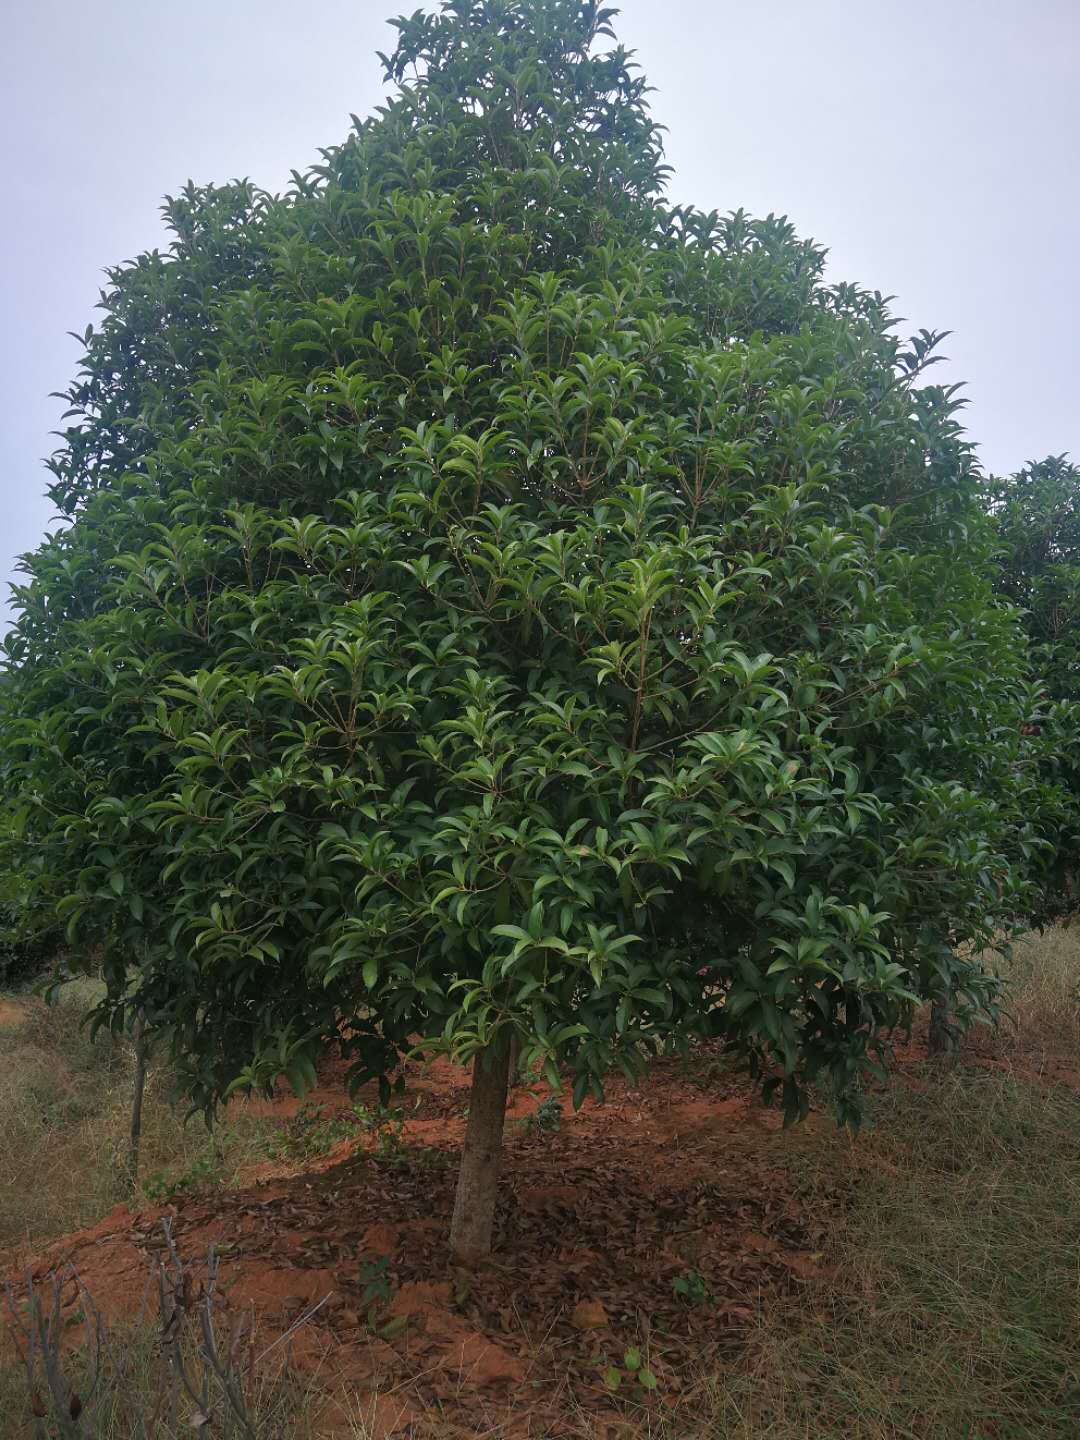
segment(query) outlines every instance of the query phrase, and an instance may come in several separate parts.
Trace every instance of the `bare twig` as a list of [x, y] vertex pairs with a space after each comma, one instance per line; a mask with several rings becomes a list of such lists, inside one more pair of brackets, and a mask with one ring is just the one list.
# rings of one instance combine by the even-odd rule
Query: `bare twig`
[[[155, 1440], [176, 1432], [181, 1396], [194, 1407], [184, 1424], [200, 1431], [220, 1420], [222, 1432], [257, 1440], [258, 1430], [250, 1408], [256, 1374], [263, 1362], [283, 1345], [327, 1303], [333, 1291], [306, 1309], [279, 1338], [257, 1353], [254, 1311], [239, 1314], [224, 1338], [219, 1338], [216, 1311], [221, 1302], [219, 1286], [220, 1258], [212, 1245], [208, 1248], [205, 1281], [196, 1289], [191, 1266], [182, 1256], [174, 1238], [171, 1219], [162, 1219], [166, 1255], [151, 1268], [138, 1315], [145, 1317], [150, 1284], [156, 1280], [161, 1366], [151, 1397], [141, 1404], [131, 1395], [127, 1396], [134, 1410], [132, 1440]], [[100, 1310], [73, 1267], [54, 1274], [47, 1285], [27, 1274], [25, 1299], [17, 1299], [11, 1284], [2, 1293], [10, 1317], [9, 1326], [24, 1368], [35, 1440], [95, 1440], [94, 1416], [99, 1407], [103, 1382], [113, 1391], [130, 1379], [123, 1351], [114, 1354]], [[71, 1284], [88, 1337], [84, 1396], [75, 1393], [64, 1364], [63, 1338], [66, 1325], [64, 1293]]]

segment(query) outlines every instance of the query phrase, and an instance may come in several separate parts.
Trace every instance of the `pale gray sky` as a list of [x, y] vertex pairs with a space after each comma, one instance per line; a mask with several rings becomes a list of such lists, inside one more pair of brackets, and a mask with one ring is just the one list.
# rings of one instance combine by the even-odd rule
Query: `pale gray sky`
[[[1050, 451], [1080, 453], [1080, 285], [1080, 0], [816, 0], [624, 0], [618, 27], [654, 84], [653, 111], [667, 126], [672, 198], [708, 208], [782, 212], [832, 251], [831, 274], [894, 294], [910, 325], [953, 329], [937, 378], [969, 381], [966, 421], [988, 469], [1003, 472]], [[0, 154], [6, 200], [0, 259], [7, 338], [0, 360], [0, 627], [16, 554], [35, 546], [49, 522], [42, 457], [51, 451], [60, 408], [47, 395], [70, 381], [79, 351], [66, 333], [92, 321], [103, 268], [162, 242], [159, 198], [184, 184], [246, 176], [273, 190], [347, 132], [350, 111], [366, 115], [381, 95], [381, 71], [373, 51], [393, 45], [386, 16], [414, 8], [418, 0], [321, 0], [313, 8], [291, 0], [10, 0], [0, 65]]]

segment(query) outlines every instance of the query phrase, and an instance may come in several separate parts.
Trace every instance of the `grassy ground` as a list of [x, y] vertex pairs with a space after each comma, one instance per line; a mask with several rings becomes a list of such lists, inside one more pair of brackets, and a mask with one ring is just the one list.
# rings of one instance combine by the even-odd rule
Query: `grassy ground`
[[846, 1437], [850, 1440], [1069, 1437], [1080, 1433], [1080, 1098], [1065, 1090], [1046, 1095], [1031, 1083], [962, 1068], [945, 1078], [932, 1077], [926, 1090], [900, 1088], [877, 1106], [877, 1130], [859, 1141], [859, 1171], [850, 1215], [836, 1248], [837, 1273], [828, 1290], [808, 1300], [802, 1312], [767, 1318], [740, 1368], [712, 1383], [713, 1433], [747, 1440]]
[[1080, 918], [1071, 924], [1029, 936], [1017, 945], [1008, 972], [1011, 978], [1008, 1020], [998, 1030], [994, 1041], [1002, 1054], [1030, 1060], [1045, 1056], [1080, 1066]]
[[[1039, 1076], [1050, 1065], [1080, 1068], [1080, 925], [1026, 941], [1015, 958], [1011, 1022], [980, 1052], [1008, 1065], [915, 1066], [874, 1104], [872, 1124], [854, 1141], [823, 1128], [798, 1138], [792, 1151], [810, 1192], [841, 1177], [851, 1200], [834, 1236], [828, 1276], [785, 1310], [762, 1316], [741, 1359], [723, 1373], [701, 1376], [691, 1400], [665, 1421], [629, 1409], [625, 1434], [663, 1440], [1060, 1440], [1080, 1434], [1080, 1092]], [[115, 1160], [124, 1136], [129, 1061], [89, 1046], [68, 1010], [35, 1017], [30, 1026], [0, 1038], [0, 1242], [67, 1228], [101, 1213], [118, 1195]], [[152, 1092], [147, 1137], [147, 1165], [179, 1173], [210, 1152], [200, 1131], [184, 1131]], [[311, 1400], [278, 1384], [265, 1390], [260, 1436], [303, 1435]], [[219, 1143], [219, 1171], [224, 1181], [263, 1143], [258, 1122], [240, 1116]], [[25, 1383], [10, 1372], [0, 1374], [0, 1417], [25, 1404]], [[123, 1440], [135, 1433], [118, 1397], [116, 1418], [101, 1426], [99, 1440]], [[115, 1395], [154, 1384], [149, 1366], [142, 1379], [114, 1385]], [[0, 1421], [0, 1438], [25, 1433]], [[35, 1174], [34, 1195], [24, 1195], [26, 1174]]]
[[792, 1312], [765, 1316], [743, 1360], [730, 1373], [704, 1379], [706, 1423], [675, 1424], [670, 1435], [747, 1440], [1054, 1440], [1080, 1435], [1080, 1095], [1072, 1087], [1031, 1079], [1049, 1062], [1080, 1067], [1080, 924], [1024, 940], [1011, 961], [1010, 1019], [989, 1041], [990, 1054], [1015, 1064], [1015, 1072], [964, 1063], [963, 1051], [954, 1067], [922, 1066], [873, 1104], [871, 1125], [853, 1144], [835, 1135], [804, 1156], [812, 1175], [846, 1173], [852, 1182], [851, 1206], [834, 1246], [832, 1280]]
[[12, 997], [20, 1019], [0, 1025], [0, 1249], [34, 1245], [94, 1222], [116, 1204], [160, 1200], [171, 1185], [190, 1181], [230, 1183], [240, 1169], [258, 1157], [268, 1127], [242, 1104], [232, 1106], [229, 1117], [212, 1138], [198, 1119], [186, 1125], [167, 1103], [168, 1077], [151, 1063], [144, 1106], [139, 1194], [133, 1196], [127, 1180], [126, 1163], [134, 1057], [129, 1043], [101, 1035], [93, 1041], [80, 1021], [94, 994], [93, 981], [76, 981], [67, 986], [58, 1005], [48, 1007], [22, 996]]

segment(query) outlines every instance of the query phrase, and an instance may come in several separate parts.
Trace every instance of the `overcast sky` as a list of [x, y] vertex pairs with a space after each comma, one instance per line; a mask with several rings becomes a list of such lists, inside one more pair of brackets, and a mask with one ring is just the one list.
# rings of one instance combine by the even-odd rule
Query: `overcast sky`
[[[782, 212], [831, 251], [831, 275], [892, 293], [911, 326], [952, 330], [936, 378], [968, 381], [967, 423], [987, 469], [1002, 473], [1049, 452], [1080, 452], [1080, 283], [1080, 0], [815, 0], [624, 0], [618, 28], [656, 88], [653, 112], [667, 126], [672, 198], [708, 209]], [[36, 545], [50, 521], [42, 458], [51, 451], [60, 408], [48, 395], [72, 379], [79, 349], [65, 334], [92, 321], [103, 268], [161, 243], [160, 197], [184, 184], [246, 176], [273, 190], [347, 132], [350, 112], [366, 115], [383, 92], [375, 50], [392, 48], [386, 15], [414, 9], [419, 0], [322, 0], [314, 7], [284, 0], [36, 0], [7, 8], [0, 72], [0, 124], [6, 216], [0, 241], [6, 339], [0, 359], [0, 584], [14, 575], [15, 555]], [[6, 582], [0, 595], [0, 630], [6, 623]]]

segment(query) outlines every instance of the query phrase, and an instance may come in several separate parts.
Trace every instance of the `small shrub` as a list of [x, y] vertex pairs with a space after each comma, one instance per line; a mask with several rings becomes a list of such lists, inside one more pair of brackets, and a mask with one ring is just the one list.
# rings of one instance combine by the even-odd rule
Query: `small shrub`
[[531, 1134], [538, 1135], [556, 1132], [561, 1126], [563, 1115], [562, 1106], [556, 1096], [552, 1095], [545, 1098], [534, 1112], [524, 1118], [521, 1122], [522, 1129]]
[[674, 1293], [688, 1305], [695, 1306], [708, 1303], [712, 1297], [704, 1278], [697, 1270], [689, 1269], [673, 1279], [672, 1286]]
[[310, 1103], [303, 1105], [281, 1130], [266, 1140], [266, 1152], [274, 1159], [305, 1160], [326, 1154], [341, 1142], [365, 1133], [377, 1136], [376, 1151], [380, 1158], [401, 1159], [404, 1155], [403, 1129], [404, 1121], [400, 1111], [379, 1105], [374, 1110], [358, 1101], [345, 1111], [328, 1114], [323, 1106]]
[[147, 1199], [154, 1203], [161, 1203], [181, 1194], [220, 1183], [221, 1165], [217, 1156], [203, 1156], [198, 1158], [182, 1173], [171, 1177], [160, 1171], [154, 1173], [142, 1183], [142, 1190]]
[[654, 1371], [644, 1361], [640, 1347], [630, 1346], [624, 1350], [621, 1364], [617, 1365], [608, 1363], [606, 1357], [601, 1357], [601, 1379], [606, 1389], [613, 1392], [620, 1391], [627, 1385], [646, 1395], [656, 1391], [659, 1383]]

